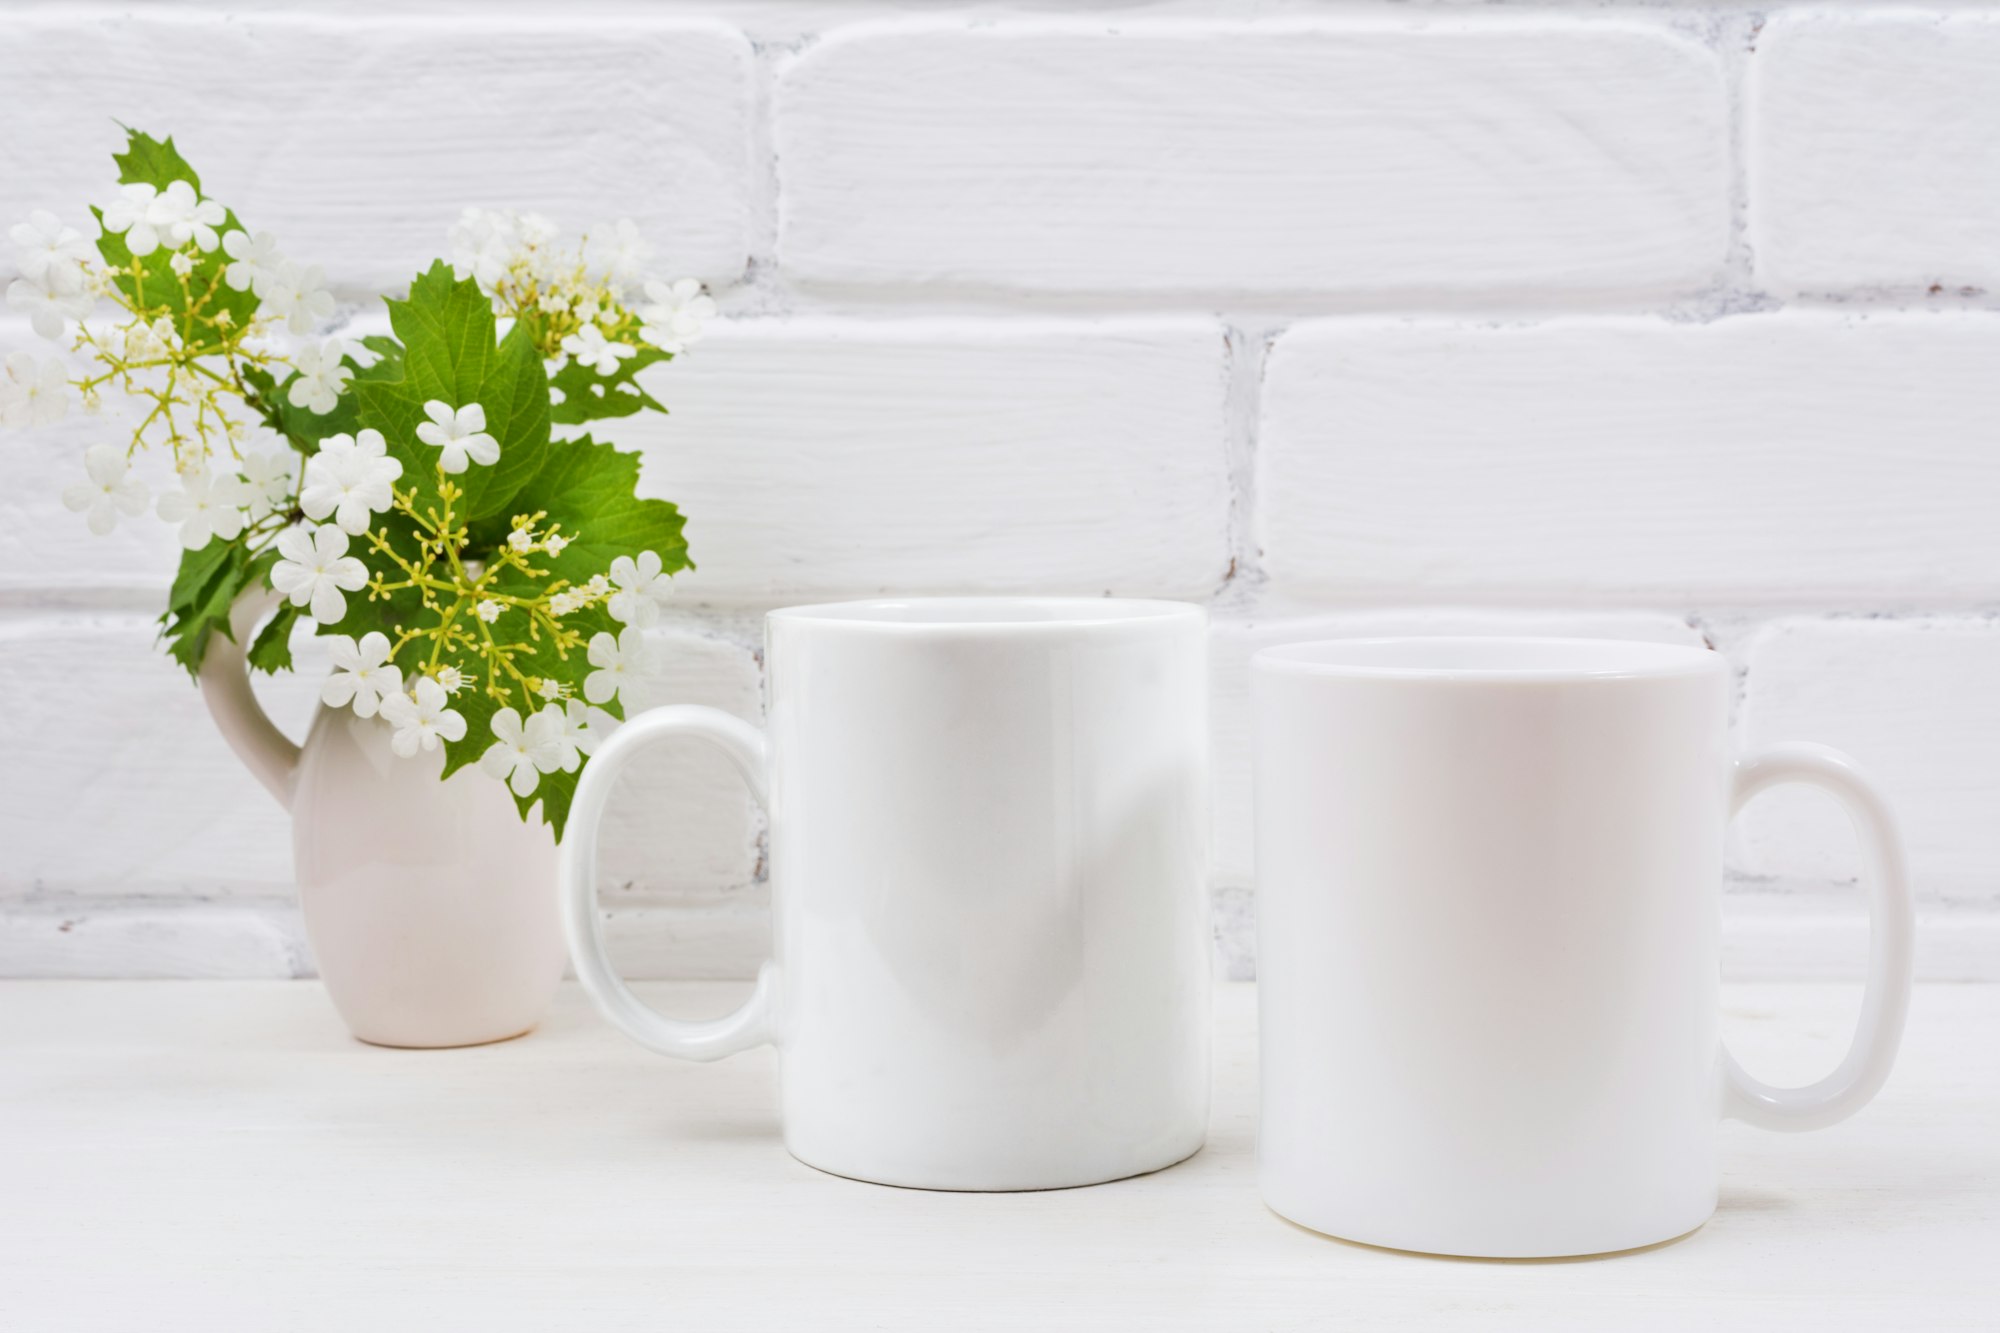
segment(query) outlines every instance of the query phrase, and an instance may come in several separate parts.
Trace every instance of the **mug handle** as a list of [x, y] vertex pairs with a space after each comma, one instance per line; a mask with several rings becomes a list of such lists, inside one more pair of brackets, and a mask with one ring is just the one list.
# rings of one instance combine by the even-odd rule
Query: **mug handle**
[[717, 1020], [689, 1021], [666, 1018], [646, 1006], [615, 971], [606, 952], [595, 896], [599, 826], [620, 772], [632, 757], [654, 740], [684, 735], [707, 741], [728, 756], [760, 805], [766, 807], [766, 743], [762, 732], [730, 714], [704, 706], [680, 705], [652, 709], [625, 722], [585, 764], [576, 790], [560, 856], [559, 874], [566, 932], [577, 976], [603, 1016], [639, 1044], [662, 1054], [695, 1061], [712, 1061], [773, 1040], [775, 969], [767, 960], [748, 1001], [733, 1013]]
[[1893, 1066], [1904, 1029], [1912, 991], [1914, 913], [1900, 833], [1885, 798], [1846, 754], [1822, 745], [1794, 743], [1776, 746], [1736, 766], [1731, 811], [1732, 817], [1757, 795], [1780, 784], [1798, 783], [1819, 788], [1837, 799], [1851, 817], [1868, 871], [1870, 895], [1870, 952], [1861, 1013], [1849, 1048], [1837, 1069], [1819, 1082], [1799, 1088], [1775, 1088], [1751, 1077], [1725, 1048], [1724, 1115], [1772, 1130], [1801, 1131], [1828, 1127], [1855, 1113], [1878, 1093]]
[[229, 612], [232, 637], [212, 633], [204, 649], [198, 679], [201, 695], [224, 740], [256, 778], [287, 808], [291, 806], [301, 751], [270, 719], [256, 698], [248, 675], [247, 650], [258, 622], [282, 600], [282, 594], [260, 582], [241, 593]]

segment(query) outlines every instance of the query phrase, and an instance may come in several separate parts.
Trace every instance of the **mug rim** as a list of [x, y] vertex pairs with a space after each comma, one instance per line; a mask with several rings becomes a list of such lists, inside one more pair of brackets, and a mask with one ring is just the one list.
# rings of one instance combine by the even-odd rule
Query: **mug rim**
[[1195, 603], [1158, 599], [1107, 597], [1015, 595], [926, 595], [879, 597], [790, 606], [767, 612], [767, 620], [865, 632], [897, 633], [1062, 631], [1079, 629], [1152, 625], [1205, 620], [1206, 611]]
[[1266, 647], [1252, 656], [1251, 666], [1263, 672], [1346, 680], [1401, 680], [1435, 682], [1534, 682], [1656, 679], [1723, 670], [1727, 660], [1713, 649], [1643, 640], [1545, 636], [1426, 636], [1417, 635], [1314, 640]]

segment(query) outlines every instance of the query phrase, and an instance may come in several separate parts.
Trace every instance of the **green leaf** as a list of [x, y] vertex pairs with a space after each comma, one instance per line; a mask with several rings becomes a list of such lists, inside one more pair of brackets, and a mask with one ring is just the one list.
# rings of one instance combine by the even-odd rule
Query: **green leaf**
[[303, 609], [286, 601], [256, 637], [247, 654], [247, 661], [252, 668], [268, 673], [291, 670], [294, 666], [290, 645], [291, 632], [303, 615]]
[[[463, 740], [445, 743], [445, 777], [477, 762], [493, 744], [492, 719], [502, 708], [511, 707], [524, 718], [544, 705], [537, 701], [532, 708], [513, 690], [515, 697], [505, 701], [495, 699], [484, 690], [485, 680], [471, 683], [453, 696], [453, 706], [468, 722]], [[545, 635], [531, 640], [529, 651], [515, 656], [514, 663], [524, 675], [562, 681], [576, 688], [588, 668], [583, 649], [573, 650], [565, 657]], [[576, 774], [542, 774], [536, 792], [527, 798], [514, 797], [524, 819], [535, 804], [543, 802], [543, 814], [559, 838], [575, 788]], [[620, 628], [601, 607], [591, 607], [565, 617], [565, 624], [587, 640], [599, 632], [617, 633]], [[616, 718], [624, 715], [615, 699], [604, 708]], [[460, 669], [476, 670], [476, 662], [463, 662]]]
[[545, 530], [556, 527], [571, 540], [558, 557], [537, 557], [555, 576], [573, 583], [584, 583], [594, 574], [607, 572], [614, 557], [650, 550], [659, 553], [665, 573], [693, 568], [684, 534], [685, 519], [671, 501], [637, 496], [641, 457], [584, 436], [552, 445], [547, 462], [529, 485], [515, 497], [514, 513], [547, 512], [538, 527]]
[[168, 611], [161, 617], [162, 633], [169, 655], [191, 674], [197, 675], [212, 633], [233, 639], [229, 615], [239, 595], [250, 586], [264, 582], [277, 557], [269, 550], [252, 557], [245, 539], [230, 541], [214, 539], [198, 550], [185, 552], [170, 594]]
[[[637, 496], [640, 456], [585, 437], [551, 443], [547, 463], [514, 499], [514, 513], [546, 512], [537, 528], [556, 527], [572, 539], [559, 556], [536, 556], [537, 566], [549, 570], [550, 579], [533, 579], [518, 570], [506, 570], [493, 584], [500, 591], [524, 596], [545, 589], [557, 578], [575, 585], [607, 571], [614, 557], [651, 550], [660, 554], [665, 572], [691, 568], [683, 531], [685, 519], [670, 501]], [[447, 773], [476, 761], [492, 743], [491, 720], [501, 703], [461, 691], [468, 728], [465, 740], [447, 747]], [[524, 816], [537, 804], [559, 838], [566, 821], [578, 774], [543, 774], [533, 796], [515, 799]], [[524, 674], [559, 679], [577, 690], [588, 670], [581, 651], [564, 658], [544, 639], [533, 652], [515, 660]], [[564, 623], [588, 640], [598, 633], [617, 634], [622, 628], [599, 605], [570, 614]], [[475, 527], [470, 537], [474, 552], [493, 552], [505, 539], [510, 523], [497, 517]], [[616, 700], [604, 706], [614, 716], [624, 715]]]
[[199, 549], [184, 551], [174, 580], [170, 588], [168, 609], [171, 614], [191, 610], [206, 600], [206, 591], [223, 572], [236, 549], [233, 543], [212, 540]]
[[[320, 633], [352, 636], [357, 640], [370, 631], [381, 631], [395, 642], [406, 628], [435, 623], [437, 616], [424, 608], [421, 593], [415, 588], [401, 588], [381, 598], [366, 589], [346, 596], [346, 610], [339, 622], [319, 627]], [[372, 531], [386, 539], [397, 553], [412, 561], [418, 554], [418, 532], [410, 519], [397, 511], [374, 515]], [[370, 572], [393, 582], [402, 580], [397, 566], [363, 537], [352, 540], [348, 554], [359, 557]], [[409, 675], [408, 661], [399, 662]]]
[[525, 799], [510, 792], [524, 820], [528, 819], [531, 808], [539, 801], [543, 820], [550, 825], [554, 837], [559, 841], [563, 834], [581, 772], [581, 768], [575, 773], [557, 771], [540, 775], [536, 791]]
[[404, 353], [402, 345], [393, 338], [385, 335], [366, 335], [359, 340], [362, 347], [375, 354], [378, 359], [375, 365], [357, 371], [357, 378], [365, 379], [398, 380], [404, 378], [406, 373], [402, 368]]
[[350, 356], [342, 360], [356, 375], [330, 412], [322, 414], [289, 401], [289, 386], [299, 377], [296, 372], [281, 383], [260, 367], [246, 365], [241, 369], [245, 382], [257, 394], [253, 406], [262, 406], [275, 418], [278, 429], [297, 444], [314, 452], [325, 440], [335, 435], [351, 435], [361, 428], [358, 400], [353, 385], [363, 377], [374, 376], [382, 364], [365, 370]]
[[562, 400], [551, 407], [551, 420], [557, 424], [571, 424], [629, 416], [646, 409], [664, 413], [668, 410], [639, 385], [636, 377], [644, 368], [674, 359], [670, 354], [651, 346], [640, 346], [634, 356], [620, 362], [614, 375], [602, 376], [571, 358], [551, 380], [551, 387], [559, 392]]
[[485, 411], [487, 432], [500, 444], [500, 458], [492, 467], [475, 464], [452, 479], [466, 491], [460, 516], [474, 520], [500, 513], [541, 467], [548, 451], [550, 407], [547, 379], [527, 328], [518, 324], [496, 343], [497, 325], [489, 301], [472, 280], [456, 280], [442, 260], [417, 277], [406, 300], [387, 302], [402, 355], [354, 386], [360, 425], [382, 431], [391, 453], [405, 464], [404, 482], [417, 490], [419, 508], [436, 503], [438, 450], [417, 440], [416, 428], [426, 420], [424, 405], [436, 399], [456, 409], [477, 401]]
[[[260, 303], [252, 291], [233, 291], [224, 280], [228, 259], [221, 247], [211, 252], [194, 252], [193, 267], [185, 280], [171, 270], [172, 253], [163, 247], [136, 261], [123, 236], [102, 229], [103, 210], [91, 208], [101, 227], [96, 248], [113, 273], [116, 285], [134, 305], [154, 318], [163, 313], [171, 318], [181, 337], [199, 348], [215, 345], [212, 331], [193, 322], [189, 309], [198, 307], [207, 318], [226, 310], [239, 330], [253, 317]], [[199, 177], [178, 152], [170, 138], [162, 142], [129, 128], [126, 152], [114, 155], [121, 184], [146, 184], [162, 190], [177, 180], [186, 180], [200, 193]], [[225, 221], [216, 229], [219, 234], [243, 229], [233, 213], [225, 210]]]
[[154, 139], [142, 131], [126, 128], [128, 138], [125, 152], [113, 155], [119, 170], [120, 184], [144, 183], [163, 189], [174, 180], [187, 180], [200, 193], [200, 179], [192, 167], [182, 158], [170, 137], [163, 141]]

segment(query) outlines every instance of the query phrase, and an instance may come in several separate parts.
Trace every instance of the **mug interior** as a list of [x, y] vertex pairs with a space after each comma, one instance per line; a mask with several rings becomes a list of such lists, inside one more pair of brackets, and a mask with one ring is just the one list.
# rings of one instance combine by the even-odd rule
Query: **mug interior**
[[962, 627], [975, 626], [1079, 625], [1175, 619], [1202, 615], [1201, 608], [1189, 603], [1149, 599], [997, 596], [884, 598], [786, 608], [770, 613], [774, 619], [884, 626]]
[[1255, 654], [1254, 664], [1267, 669], [1345, 677], [1399, 677], [1453, 679], [1544, 679], [1654, 676], [1720, 669], [1721, 655], [1707, 649], [1640, 641], [1517, 637], [1410, 637], [1317, 641], [1272, 647]]

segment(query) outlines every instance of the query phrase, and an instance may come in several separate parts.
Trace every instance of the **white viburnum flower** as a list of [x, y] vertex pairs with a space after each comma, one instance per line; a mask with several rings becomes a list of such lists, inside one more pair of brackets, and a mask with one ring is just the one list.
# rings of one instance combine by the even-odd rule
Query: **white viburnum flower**
[[560, 702], [549, 702], [540, 709], [530, 723], [543, 720], [554, 752], [555, 767], [565, 772], [574, 772], [580, 767], [582, 759], [581, 752], [569, 732], [565, 705]]
[[187, 277], [193, 270], [193, 261], [185, 251], [175, 252], [169, 262], [169, 268], [176, 276]]
[[58, 340], [63, 337], [68, 319], [82, 319], [90, 311], [94, 302], [87, 287], [65, 288], [57, 270], [48, 270], [38, 279], [23, 276], [10, 283], [7, 292], [7, 303], [30, 317], [35, 332], [45, 339]]
[[86, 513], [89, 530], [96, 535], [105, 536], [114, 529], [120, 515], [135, 516], [146, 511], [150, 497], [145, 484], [130, 475], [130, 461], [123, 449], [109, 444], [99, 444], [86, 451], [84, 459], [87, 480], [67, 487], [61, 496], [64, 506], [73, 512]]
[[485, 433], [486, 419], [483, 406], [476, 402], [457, 409], [439, 400], [430, 400], [423, 406], [429, 421], [417, 425], [418, 440], [442, 449], [439, 466], [445, 473], [455, 474], [467, 471], [468, 459], [486, 466], [496, 463], [500, 455], [500, 446], [493, 436]]
[[557, 224], [545, 215], [529, 212], [518, 215], [514, 221], [523, 244], [536, 246], [546, 245], [555, 240], [560, 231]]
[[530, 551], [534, 544], [533, 532], [525, 528], [517, 528], [510, 532], [507, 540], [510, 548], [517, 553], [526, 553]]
[[386, 714], [385, 700], [402, 695], [403, 685], [400, 669], [389, 661], [391, 646], [388, 638], [383, 632], [373, 631], [364, 635], [358, 643], [349, 635], [328, 636], [327, 643], [335, 671], [323, 683], [320, 696], [324, 704], [337, 708], [351, 705], [356, 715], [362, 718], [373, 717], [379, 709]]
[[658, 623], [662, 607], [670, 595], [668, 582], [663, 573], [663, 562], [658, 553], [649, 550], [641, 552], [637, 558], [618, 556], [612, 562], [609, 572], [611, 581], [620, 588], [606, 602], [606, 609], [613, 618], [624, 624], [641, 627], [649, 627]]
[[19, 428], [46, 425], [63, 418], [67, 410], [69, 386], [65, 366], [54, 360], [38, 363], [30, 353], [18, 352], [6, 357], [0, 379], [0, 427]]
[[637, 349], [629, 345], [607, 341], [600, 329], [594, 325], [584, 325], [578, 332], [565, 337], [561, 344], [563, 350], [599, 376], [615, 375], [620, 362], [636, 355]]
[[400, 757], [413, 757], [419, 750], [434, 751], [444, 742], [455, 742], [466, 736], [467, 724], [463, 716], [449, 707], [447, 692], [435, 679], [421, 677], [416, 680], [412, 694], [399, 691], [383, 700], [380, 715], [396, 728], [391, 740], [391, 749]]
[[95, 256], [94, 246], [80, 232], [64, 225], [56, 215], [45, 210], [35, 210], [26, 221], [11, 227], [9, 235], [14, 244], [17, 267], [23, 276], [37, 283], [46, 283], [54, 290], [81, 291], [84, 285], [84, 268]]
[[589, 641], [586, 660], [596, 669], [587, 675], [584, 685], [585, 698], [592, 704], [604, 704], [634, 681], [643, 679], [652, 673], [653, 654], [642, 630], [628, 626], [615, 640], [609, 632], [599, 632]]
[[683, 279], [670, 284], [657, 280], [649, 280], [643, 289], [650, 303], [640, 308], [639, 314], [642, 321], [641, 336], [658, 348], [671, 354], [677, 354], [701, 340], [706, 322], [716, 314], [716, 302], [702, 291], [701, 284], [696, 279]]
[[297, 606], [309, 606], [313, 618], [323, 625], [337, 623], [346, 611], [345, 591], [359, 591], [369, 582], [366, 567], [358, 558], [347, 555], [349, 536], [335, 525], [290, 528], [279, 536], [276, 545], [281, 558], [270, 574], [272, 586]]
[[102, 210], [101, 224], [107, 233], [124, 234], [127, 247], [135, 257], [149, 254], [158, 247], [160, 237], [149, 217], [158, 192], [154, 186], [144, 183], [122, 185], [117, 196]]
[[546, 551], [550, 556], [558, 556], [569, 543], [571, 539], [558, 533], [551, 533], [544, 538], [543, 544]]
[[362, 429], [355, 437], [344, 434], [327, 437], [307, 463], [299, 504], [308, 517], [320, 522], [331, 516], [338, 527], [351, 535], [360, 535], [370, 527], [372, 514], [389, 510], [393, 504], [393, 484], [403, 473], [402, 461], [386, 456], [386, 442], [378, 430]]
[[249, 489], [248, 517], [250, 522], [255, 523], [268, 516], [289, 500], [293, 481], [292, 456], [288, 450], [246, 454], [241, 461], [240, 474]]
[[179, 525], [179, 538], [184, 549], [195, 550], [204, 547], [213, 538], [232, 540], [241, 534], [246, 523], [246, 509], [251, 499], [248, 485], [233, 474], [217, 476], [205, 470], [198, 470], [183, 476], [180, 489], [160, 496], [156, 513], [165, 521]]
[[[226, 211], [219, 202], [199, 197], [191, 181], [174, 180], [150, 201], [143, 225], [150, 224], [158, 241], [178, 250], [192, 239], [202, 252], [212, 252], [220, 245], [217, 229], [226, 222]], [[141, 253], [135, 245], [132, 253]], [[128, 246], [132, 233], [128, 232]]]
[[503, 212], [470, 207], [462, 211], [459, 221], [447, 232], [455, 276], [462, 280], [470, 276], [483, 286], [491, 287], [503, 278], [521, 244], [518, 228], [512, 216]]
[[562, 683], [552, 678], [545, 678], [537, 688], [535, 692], [545, 700], [554, 701], [561, 698], [562, 690]]
[[331, 339], [318, 346], [307, 345], [297, 350], [289, 359], [298, 373], [289, 385], [287, 398], [295, 406], [302, 406], [317, 414], [324, 415], [333, 411], [341, 394], [354, 373], [342, 362], [347, 350], [341, 339]]
[[479, 619], [489, 625], [496, 622], [505, 609], [504, 604], [490, 599], [482, 599], [475, 605], [475, 613]]
[[334, 297], [325, 287], [323, 269], [317, 265], [305, 267], [287, 260], [280, 265], [277, 273], [260, 296], [268, 312], [286, 320], [289, 331], [298, 336], [308, 335], [316, 324], [331, 317], [335, 309]]
[[285, 261], [278, 250], [275, 237], [267, 230], [253, 234], [239, 229], [225, 233], [222, 238], [223, 249], [231, 261], [225, 268], [224, 276], [229, 288], [240, 292], [248, 290], [262, 298], [280, 275]]
[[483, 755], [480, 762], [481, 769], [492, 777], [506, 780], [517, 796], [526, 797], [535, 791], [541, 773], [556, 771], [560, 767], [561, 753], [559, 742], [563, 732], [562, 711], [551, 706], [528, 719], [525, 725], [516, 710], [510, 707], [501, 709], [494, 715], [491, 725], [496, 739]]
[[586, 705], [583, 701], [570, 699], [564, 705], [565, 739], [584, 756], [591, 755], [618, 725], [617, 719], [603, 709]]
[[622, 288], [635, 281], [652, 253], [652, 248], [643, 238], [637, 225], [628, 217], [615, 222], [607, 233], [593, 238], [593, 248], [598, 250], [605, 275], [613, 285]]
[[457, 666], [447, 665], [437, 669], [435, 678], [447, 694], [454, 694], [467, 683], [464, 674]]

